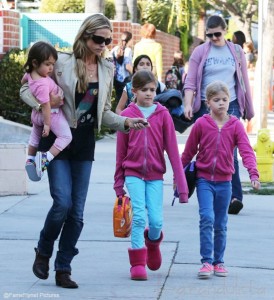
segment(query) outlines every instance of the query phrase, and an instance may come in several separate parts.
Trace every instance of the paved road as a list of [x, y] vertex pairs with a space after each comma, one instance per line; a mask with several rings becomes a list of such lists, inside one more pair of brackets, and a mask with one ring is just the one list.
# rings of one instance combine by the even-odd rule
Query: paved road
[[[212, 277], [208, 280], [197, 280], [197, 272], [200, 265], [198, 227], [198, 212], [197, 199], [195, 193], [188, 204], [176, 204], [172, 208], [172, 173], [169, 165], [165, 179], [164, 216], [164, 240], [162, 247], [163, 263], [161, 269], [155, 272], [148, 270], [148, 281], [138, 282], [129, 280], [129, 266], [127, 249], [130, 245], [129, 239], [114, 238], [112, 230], [112, 210], [115, 196], [112, 188], [115, 163], [115, 139], [112, 135], [97, 142], [96, 149], [96, 161], [93, 168], [85, 213], [85, 225], [78, 246], [80, 253], [74, 260], [72, 266], [73, 279], [79, 284], [79, 289], [73, 290], [64, 289], [55, 286], [52, 260], [49, 279], [45, 281], [37, 279], [31, 272], [35, 246], [47, 212], [51, 205], [46, 175], [40, 183], [29, 182], [29, 194], [25, 196], [12, 196], [0, 197], [0, 299], [56, 298], [65, 300], [76, 299], [157, 299], [164, 300], [176, 299], [195, 300], [210, 299], [249, 300], [274, 299], [274, 288], [273, 284], [274, 272], [274, 200], [273, 196], [246, 195], [244, 201], [244, 210], [237, 216], [229, 216], [227, 248], [225, 262], [230, 274], [227, 278]], [[247, 172], [241, 168], [241, 181], [248, 181]], [[178, 140], [182, 150], [186, 135], [179, 135]]]

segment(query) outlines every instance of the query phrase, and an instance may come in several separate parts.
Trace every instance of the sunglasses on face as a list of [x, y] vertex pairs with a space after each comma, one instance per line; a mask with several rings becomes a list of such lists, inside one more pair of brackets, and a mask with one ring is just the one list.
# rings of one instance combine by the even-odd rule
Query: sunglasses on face
[[213, 33], [208, 33], [205, 35], [209, 38], [213, 38], [213, 36], [217, 38], [221, 36], [222, 34], [222, 32], [217, 32]]
[[105, 43], [105, 45], [109, 45], [112, 41], [112, 38], [107, 38], [105, 39], [104, 37], [95, 35], [92, 35], [91, 38], [93, 41], [94, 42], [97, 44], [101, 44]]

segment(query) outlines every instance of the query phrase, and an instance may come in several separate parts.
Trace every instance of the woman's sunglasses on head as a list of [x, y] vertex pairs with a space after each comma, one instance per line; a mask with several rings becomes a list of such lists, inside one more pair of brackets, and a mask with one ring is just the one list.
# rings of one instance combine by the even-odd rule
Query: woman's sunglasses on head
[[222, 32], [216, 32], [214, 33], [208, 33], [207, 32], [206, 37], [211, 38], [213, 38], [213, 36], [217, 38], [221, 36], [222, 34]]
[[104, 37], [95, 35], [92, 35], [90, 38], [97, 44], [101, 44], [105, 43], [105, 45], [109, 45], [112, 41], [112, 38], [107, 38], [105, 39]]

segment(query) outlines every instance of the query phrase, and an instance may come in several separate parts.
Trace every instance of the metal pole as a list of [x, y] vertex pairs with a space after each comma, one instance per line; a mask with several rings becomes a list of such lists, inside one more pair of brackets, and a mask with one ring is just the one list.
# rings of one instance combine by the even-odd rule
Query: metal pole
[[264, 27], [263, 20], [263, 4], [264, 0], [259, 0], [258, 5], [259, 5], [258, 16], [258, 59], [256, 65], [256, 73], [255, 86], [257, 87], [254, 94], [254, 106], [256, 114], [256, 128], [257, 130], [261, 128], [262, 117], [263, 109], [262, 111], [263, 106], [262, 83], [262, 70], [263, 48], [263, 25]]

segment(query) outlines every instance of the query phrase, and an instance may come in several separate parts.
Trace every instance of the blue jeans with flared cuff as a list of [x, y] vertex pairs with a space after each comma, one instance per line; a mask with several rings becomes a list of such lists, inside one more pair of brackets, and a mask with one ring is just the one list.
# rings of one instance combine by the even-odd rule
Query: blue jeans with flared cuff
[[227, 227], [228, 215], [228, 209], [231, 197], [231, 181], [217, 182], [213, 182], [206, 180], [203, 178], [199, 178], [196, 183], [197, 187], [197, 195], [199, 204], [200, 224], [200, 253], [202, 258], [201, 261], [203, 263], [207, 262], [214, 265], [225, 262], [223, 259], [226, 246]]
[[55, 270], [71, 272], [71, 267], [70, 265], [73, 258], [79, 252], [76, 245], [83, 227], [83, 215], [88, 189], [90, 176], [92, 165], [92, 161], [52, 160], [47, 169], [48, 173], [51, 197], [53, 198], [53, 204], [49, 211], [45, 221], [44, 226], [40, 233], [40, 238], [38, 244], [38, 248], [41, 255], [51, 257], [53, 252], [54, 243], [60, 234], [59, 241], [59, 247], [55, 261]]
[[139, 249], [144, 247], [144, 231], [146, 226], [146, 222], [148, 218], [149, 229], [148, 236], [150, 240], [158, 240], [161, 234], [163, 223], [163, 180], [150, 180], [152, 181], [143, 180], [137, 177], [131, 176], [126, 176], [125, 180], [127, 189], [129, 193], [131, 199], [133, 211], [132, 227], [131, 240], [131, 245], [133, 249]]

